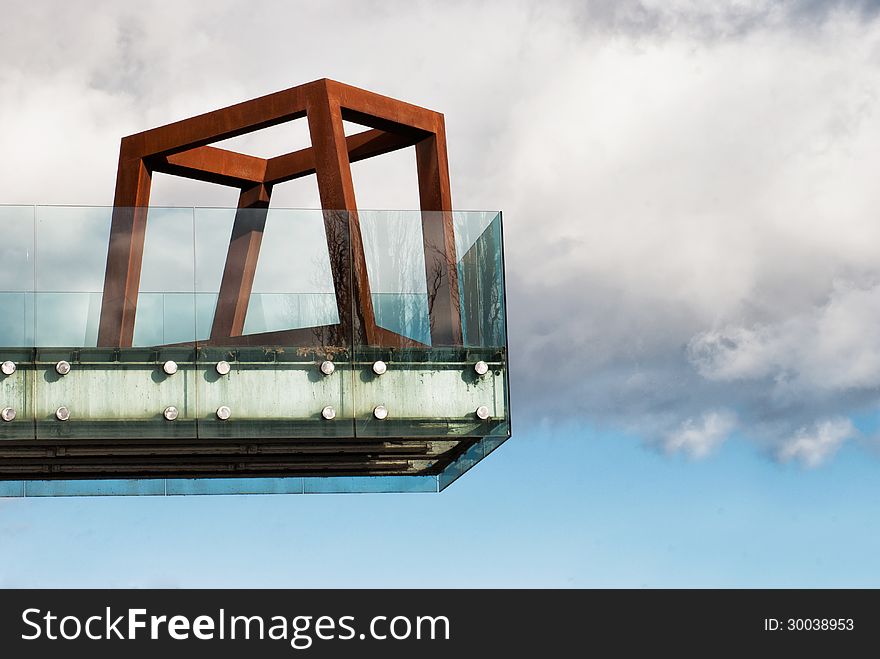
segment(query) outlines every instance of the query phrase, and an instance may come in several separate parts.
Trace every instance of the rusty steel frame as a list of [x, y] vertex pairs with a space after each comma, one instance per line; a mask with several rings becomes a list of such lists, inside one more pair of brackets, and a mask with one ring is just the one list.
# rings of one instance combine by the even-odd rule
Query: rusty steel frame
[[[409, 147], [415, 146], [424, 249], [432, 345], [462, 345], [462, 339], [444, 115], [326, 78], [122, 138], [98, 336], [99, 347], [129, 347], [133, 340], [152, 174], [159, 172], [241, 189], [209, 343], [234, 345], [268, 341], [280, 344], [308, 339], [309, 329], [330, 331], [322, 336], [351, 337], [356, 343], [387, 347], [418, 346], [422, 344], [378, 326], [375, 318], [351, 172], [350, 163]], [[243, 336], [243, 329], [273, 185], [316, 174], [327, 236], [340, 321], [339, 325]], [[208, 144], [301, 118], [307, 118], [312, 147], [266, 159], [213, 147]], [[348, 224], [346, 251], [351, 259], [334, 258], [330, 239], [341, 216]], [[367, 126], [366, 131], [346, 137], [343, 120]]]

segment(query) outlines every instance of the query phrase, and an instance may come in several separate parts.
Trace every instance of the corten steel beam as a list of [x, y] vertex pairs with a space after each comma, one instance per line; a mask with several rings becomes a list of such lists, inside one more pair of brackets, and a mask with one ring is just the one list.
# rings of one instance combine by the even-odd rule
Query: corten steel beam
[[342, 109], [342, 115], [344, 120], [392, 132], [410, 131], [415, 129], [434, 134], [438, 129], [438, 125], [443, 115], [439, 113], [375, 93], [331, 80], [318, 81], [326, 85], [327, 95], [338, 103]]
[[211, 332], [211, 338], [216, 340], [224, 337], [239, 336], [243, 334], [245, 318], [256, 272], [257, 262], [271, 196], [271, 186], [260, 183], [241, 191], [229, 245]]
[[[425, 136], [421, 133], [395, 134], [373, 129], [345, 137], [351, 163], [416, 145]], [[312, 147], [272, 158], [267, 161], [264, 182], [272, 185], [307, 176], [315, 173], [315, 159]]]
[[[461, 345], [461, 331], [444, 123], [442, 114], [327, 79], [323, 79], [123, 138], [122, 142], [98, 341], [99, 346], [124, 347], [132, 344], [152, 171], [156, 171], [241, 188], [239, 208], [263, 210], [237, 213], [210, 343], [219, 344], [241, 338], [271, 186], [313, 173], [317, 174], [341, 323], [312, 329], [314, 336], [341, 345], [353, 336], [360, 343], [390, 347], [420, 344], [376, 325], [350, 170], [351, 162], [416, 145], [432, 339], [434, 345]], [[313, 147], [266, 160], [207, 146], [207, 144], [307, 116]], [[351, 121], [373, 128], [346, 138], [341, 121]], [[270, 334], [288, 338], [304, 335], [302, 330]], [[347, 231], [340, 229], [340, 220], [347, 222]]]
[[[201, 181], [242, 188], [261, 183], [272, 185], [307, 176], [315, 173], [314, 154], [310, 147], [277, 157], [265, 159], [208, 146], [204, 146], [182, 152], [151, 157], [146, 160], [150, 171], [169, 174]], [[426, 137], [423, 132], [416, 131], [406, 134], [395, 134], [373, 129], [346, 137], [350, 163], [413, 146]]]
[[424, 253], [429, 300], [429, 317], [433, 345], [462, 345], [462, 333], [459, 289], [456, 262], [452, 206], [445, 137], [441, 116], [438, 132], [420, 141], [416, 146], [417, 167], [422, 221]]
[[180, 153], [156, 156], [148, 159], [149, 167], [154, 171], [211, 183], [243, 188], [264, 182], [267, 162], [265, 159], [208, 146], [204, 146]]
[[150, 193], [151, 173], [142, 159], [130, 159], [121, 154], [120, 158], [111, 226], [98, 337], [98, 346], [130, 346], [133, 340], [135, 319]]
[[[340, 317], [352, 318], [352, 312], [357, 320], [357, 327], [352, 327], [352, 337], [356, 344], [378, 344], [377, 329], [368, 279], [348, 153], [339, 104], [329, 97], [324, 89], [324, 94], [313, 99], [307, 110], [309, 129], [314, 154], [318, 188], [325, 219], [325, 229], [329, 236], [333, 228], [332, 223], [336, 221], [335, 211], [343, 211], [348, 222], [348, 236], [351, 264], [352, 278], [348, 277], [348, 264], [339, 258], [330, 260]], [[349, 279], [352, 292], [348, 297]], [[343, 325], [348, 325], [348, 321], [342, 321]]]
[[323, 81], [316, 81], [169, 124], [124, 138], [123, 145], [130, 157], [146, 157], [180, 152], [283, 123], [305, 116], [306, 99], [314, 95], [316, 87]]
[[[328, 97], [340, 103], [342, 119], [388, 131], [400, 130], [405, 127], [424, 131], [427, 135], [416, 144], [421, 209], [425, 211], [422, 221], [427, 284], [429, 293], [429, 317], [433, 345], [461, 345], [462, 338], [452, 215], [452, 206], [445, 138], [445, 122], [442, 114], [431, 111], [333, 81], [327, 80]], [[354, 227], [351, 235], [354, 242]]]

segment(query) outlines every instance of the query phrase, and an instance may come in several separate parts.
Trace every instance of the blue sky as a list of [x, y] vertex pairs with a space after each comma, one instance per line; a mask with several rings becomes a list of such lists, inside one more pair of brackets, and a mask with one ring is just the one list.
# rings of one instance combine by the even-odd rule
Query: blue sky
[[[446, 117], [454, 207], [504, 211], [515, 437], [447, 491], [439, 495], [289, 496], [0, 500], [0, 583], [8, 585], [472, 586], [877, 586], [880, 407], [880, 195], [880, 23], [875, 2], [630, 0], [453, 2], [342, 2], [321, 3], [225, 0], [177, 3], [174, 22], [161, 2], [6, 3], [0, 33], [0, 204], [111, 204], [121, 136], [325, 76], [441, 111]], [[402, 151], [353, 167], [359, 207], [405, 209], [419, 205], [412, 152]], [[152, 200], [155, 205], [234, 206], [237, 191], [157, 175]], [[305, 125], [289, 125], [225, 145], [267, 157], [305, 146]], [[319, 202], [315, 182], [303, 178], [273, 190], [274, 207], [315, 208]]]
[[733, 442], [699, 463], [647, 449], [636, 439], [571, 427], [554, 431], [519, 429], [517, 436], [441, 495], [331, 495], [22, 499], [1, 501], [0, 583], [6, 586], [379, 587], [607, 587], [878, 586], [880, 579], [876, 558], [880, 543], [875, 517], [880, 498], [875, 462], [856, 447], [843, 449], [833, 463], [815, 471], [776, 464], [758, 456], [746, 444]]

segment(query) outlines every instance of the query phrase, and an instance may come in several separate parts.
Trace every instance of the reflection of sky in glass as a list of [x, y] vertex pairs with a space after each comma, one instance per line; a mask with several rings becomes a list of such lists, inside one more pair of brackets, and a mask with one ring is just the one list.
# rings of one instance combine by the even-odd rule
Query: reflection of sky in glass
[[36, 212], [35, 250], [36, 254], [36, 290], [47, 292], [99, 292], [103, 290], [112, 208], [106, 207], [45, 207], [37, 206]]
[[151, 208], [148, 215], [137, 312], [133, 342], [135, 346], [145, 346], [192, 341], [196, 339], [196, 302], [194, 296], [195, 277], [194, 212], [192, 208]]
[[35, 271], [36, 285], [34, 322], [36, 344], [42, 346], [94, 346], [96, 342], [108, 247], [112, 207], [56, 207], [38, 206], [35, 210]]
[[0, 346], [15, 347], [25, 347], [33, 345], [34, 309], [34, 293], [1, 291], [0, 296]]
[[[268, 213], [244, 329], [245, 334], [332, 324], [339, 321], [322, 212], [317, 210], [270, 209]], [[229, 242], [236, 213], [235, 209], [196, 209], [196, 284], [199, 295], [197, 317], [199, 339], [209, 335]], [[201, 293], [210, 293], [213, 297], [202, 299]]]
[[251, 294], [243, 333], [250, 334], [271, 331], [321, 326], [327, 324], [334, 324], [339, 322], [335, 293], [294, 293], [290, 294], [276, 293]]
[[0, 291], [32, 291], [34, 278], [34, 246], [34, 207], [0, 206], [0, 265]]
[[469, 211], [467, 212], [453, 212], [453, 220], [457, 260], [461, 260], [499, 214], [493, 211]]
[[194, 260], [193, 208], [150, 208], [148, 216], [140, 285], [140, 292], [194, 292], [195, 265]]
[[322, 211], [273, 209], [267, 213], [265, 230], [244, 328], [245, 334], [317, 326], [339, 322], [336, 299]]
[[34, 206], [0, 206], [0, 265], [0, 345], [12, 347], [27, 346], [33, 344], [34, 313], [33, 309], [34, 267]]
[[426, 294], [425, 267], [421, 223], [423, 219], [419, 211], [362, 211], [358, 213], [363, 241], [371, 292], [375, 294], [388, 293], [409, 293]]
[[430, 334], [429, 312], [422, 229], [422, 213], [418, 211], [359, 211], [359, 217], [372, 299], [377, 325], [429, 345], [431, 341]]
[[200, 293], [212, 293], [216, 295], [219, 290], [236, 210], [223, 208], [195, 208], [194, 213], [194, 228], [195, 290]]
[[36, 292], [36, 346], [55, 346], [78, 347], [95, 346], [97, 342], [97, 332], [100, 314], [102, 292]]
[[195, 313], [196, 303], [193, 293], [142, 293], [138, 297], [137, 316], [133, 341], [134, 346], [148, 346], [195, 341], [195, 330], [196, 324]]
[[322, 212], [305, 210], [272, 210], [267, 213], [266, 225], [253, 287], [253, 293], [333, 293], [334, 289]]

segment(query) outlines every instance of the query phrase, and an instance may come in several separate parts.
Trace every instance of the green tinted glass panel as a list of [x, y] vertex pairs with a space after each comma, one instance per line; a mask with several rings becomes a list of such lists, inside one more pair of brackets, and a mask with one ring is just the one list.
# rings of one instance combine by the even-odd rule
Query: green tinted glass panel
[[0, 259], [0, 346], [11, 347], [23, 347], [32, 346], [34, 341], [34, 302], [35, 260], [34, 250], [35, 208], [28, 206], [0, 206]]

